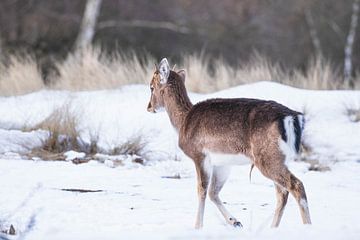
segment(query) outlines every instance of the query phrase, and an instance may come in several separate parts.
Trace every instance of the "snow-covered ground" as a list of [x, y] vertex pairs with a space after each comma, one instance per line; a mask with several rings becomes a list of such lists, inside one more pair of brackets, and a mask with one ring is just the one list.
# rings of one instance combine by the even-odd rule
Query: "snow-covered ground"
[[[294, 199], [290, 197], [279, 229], [270, 229], [275, 202], [274, 188], [271, 182], [263, 177], [258, 171], [254, 171], [252, 183], [248, 180], [249, 166], [235, 167], [230, 178], [222, 191], [222, 197], [229, 209], [244, 225], [244, 229], [234, 229], [227, 225], [215, 206], [208, 200], [205, 213], [204, 229], [196, 232], [193, 227], [197, 205], [194, 170], [191, 162], [162, 162], [150, 167], [141, 166], [130, 168], [121, 167], [111, 168], [97, 162], [77, 165], [66, 162], [51, 162], [20, 160], [2, 160], [0, 162], [0, 180], [2, 184], [0, 190], [0, 215], [3, 226], [12, 225], [29, 239], [127, 239], [134, 237], [141, 239], [209, 239], [232, 239], [236, 238], [249, 239], [359, 239], [360, 233], [359, 213], [360, 191], [360, 163], [353, 162], [333, 164], [332, 171], [323, 173], [308, 171], [304, 163], [292, 163], [289, 168], [306, 184], [313, 226], [305, 226], [301, 224], [300, 215]], [[103, 190], [101, 192], [80, 193], [60, 190], [63, 189]], [[180, 179], [165, 178], [180, 174]]]
[[[211, 97], [249, 97], [275, 100], [296, 110], [305, 111], [307, 120], [304, 139], [312, 149], [312, 157], [331, 167], [331, 172], [310, 172], [306, 163], [293, 162], [288, 164], [291, 170], [304, 182], [308, 195], [313, 226], [302, 226], [299, 212], [294, 200], [290, 197], [280, 228], [274, 229], [269, 228], [275, 204], [274, 185], [257, 171], [253, 172], [252, 184], [248, 181], [249, 165], [234, 168], [231, 176], [221, 194], [231, 212], [244, 224], [244, 229], [234, 229], [226, 225], [221, 215], [209, 200], [205, 213], [204, 229], [200, 231], [193, 230], [197, 201], [195, 185], [196, 178], [192, 162], [181, 154], [177, 147], [176, 133], [172, 128], [165, 113], [151, 114], [146, 112], [149, 93], [148, 86], [140, 85], [129, 86], [115, 90], [71, 93], [64, 91], [42, 91], [18, 97], [0, 98], [0, 189], [0, 229], [7, 229], [12, 223], [20, 235], [30, 239], [114, 239], [126, 237], [166, 239], [212, 238], [275, 239], [360, 239], [360, 224], [358, 220], [360, 196], [360, 122], [352, 122], [346, 112], [346, 106], [358, 107], [360, 103], [360, 91], [315, 91], [301, 90], [269, 82], [263, 82], [237, 87], [208, 95], [190, 94], [193, 103]], [[49, 162], [22, 159], [21, 154], [40, 144], [48, 136], [46, 131], [21, 132], [22, 128], [36, 125], [64, 103], [70, 103], [72, 110], [79, 114], [79, 127], [82, 139], [89, 140], [92, 134], [97, 134], [102, 148], [111, 148], [137, 134], [144, 136], [148, 142], [147, 149], [152, 151], [154, 160], [147, 166], [131, 164], [114, 168], [109, 165], [93, 161], [85, 164], [75, 165], [69, 162]], [[84, 193], [69, 191], [74, 189], [97, 190], [101, 191]], [[170, 178], [180, 174], [180, 178]]]

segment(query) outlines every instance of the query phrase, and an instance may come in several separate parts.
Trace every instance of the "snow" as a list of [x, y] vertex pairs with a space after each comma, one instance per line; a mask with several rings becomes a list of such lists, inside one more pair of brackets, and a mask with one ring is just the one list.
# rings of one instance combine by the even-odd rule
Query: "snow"
[[[98, 138], [100, 147], [108, 150], [132, 137], [139, 135], [144, 136], [152, 152], [158, 153], [160, 159], [175, 159], [179, 154], [176, 133], [173, 129], [165, 113], [151, 114], [146, 111], [147, 104], [151, 95], [147, 85], [130, 85], [120, 89], [88, 92], [42, 91], [18, 97], [0, 98], [0, 127], [6, 129], [20, 129], [33, 126], [45, 119], [55, 109], [67, 104], [71, 107], [72, 112], [76, 112], [80, 123], [79, 129], [83, 140], [89, 142], [93, 136]], [[346, 106], [356, 106], [360, 104], [360, 91], [315, 91], [298, 89], [271, 82], [260, 82], [253, 84], [243, 85], [211, 94], [189, 94], [194, 103], [212, 97], [247, 97], [274, 100], [301, 112], [306, 111], [306, 125], [304, 135], [304, 141], [311, 146], [315, 146], [313, 150], [313, 157], [322, 162], [352, 160], [360, 159], [360, 142], [358, 138], [360, 134], [360, 123], [352, 122], [350, 117], [346, 114]], [[9, 151], [0, 146], [0, 154]], [[11, 137], [14, 145], [18, 142], [17, 138]], [[18, 144], [17, 148], [26, 151], [24, 147]], [[43, 138], [40, 132], [38, 137]]]
[[[255, 169], [253, 173], [252, 184], [248, 180], [249, 166], [234, 167], [230, 178], [224, 188], [221, 195], [228, 208], [244, 225], [243, 229], [233, 229], [227, 225], [215, 206], [209, 200], [206, 207], [204, 229], [200, 231], [193, 230], [197, 200], [195, 185], [195, 173], [191, 162], [177, 162], [173, 161], [161, 162], [151, 167], [135, 166], [131, 168], [111, 168], [96, 162], [86, 164], [76, 165], [66, 162], [52, 162], [17, 160], [0, 160], [0, 180], [3, 184], [0, 190], [1, 196], [0, 203], [1, 207], [0, 214], [2, 220], [6, 219], [5, 225], [13, 224], [19, 231], [24, 231], [33, 216], [35, 223], [25, 239], [65, 239], [69, 238], [84, 239], [144, 238], [163, 239], [173, 238], [180, 239], [234, 238], [299, 239], [307, 238], [332, 239], [358, 239], [360, 232], [358, 220], [360, 193], [359, 176], [360, 164], [355, 162], [335, 164], [331, 172], [320, 173], [307, 171], [305, 163], [294, 163], [289, 167], [305, 184], [308, 196], [313, 225], [305, 226], [301, 224], [300, 215], [294, 199], [290, 197], [279, 229], [271, 229], [270, 225], [275, 203], [274, 186]], [[104, 190], [102, 192], [84, 193], [65, 191], [60, 189]], [[180, 172], [181, 179], [166, 178], [163, 176], [172, 176]]]
[[[360, 225], [358, 221], [360, 195], [360, 122], [353, 122], [346, 112], [346, 106], [355, 106], [360, 103], [360, 91], [315, 91], [303, 90], [269, 82], [262, 82], [235, 87], [211, 94], [190, 94], [190, 98], [195, 102], [214, 97], [246, 97], [275, 100], [296, 110], [306, 112], [306, 120], [304, 142], [312, 147], [312, 158], [330, 166], [331, 171], [325, 172], [308, 171], [308, 164], [301, 162], [289, 162], [288, 167], [305, 183], [313, 225], [305, 226], [301, 224], [299, 210], [291, 195], [279, 229], [271, 229], [270, 225], [276, 201], [273, 184], [254, 169], [251, 184], [248, 178], [250, 165], [235, 166], [220, 196], [232, 214], [243, 223], [244, 228], [239, 230], [226, 225], [224, 220], [214, 205], [208, 199], [205, 212], [204, 229], [199, 231], [193, 229], [197, 204], [195, 169], [192, 162], [181, 153], [177, 146], [177, 136], [165, 113], [151, 114], [145, 110], [150, 96], [148, 86], [133, 85], [111, 90], [84, 92], [76, 92], [45, 90], [18, 97], [0, 97], [0, 204], [0, 230], [7, 229], [12, 223], [19, 234], [13, 238], [24, 237], [28, 239], [64, 239], [68, 238], [87, 239], [149, 238], [154, 239], [259, 239], [315, 239], [360, 239]], [[79, 119], [79, 130], [84, 141], [89, 141], [96, 136], [102, 149], [110, 150], [132, 137], [142, 135], [148, 143], [146, 147], [151, 153], [151, 161], [144, 166], [133, 162], [134, 156], [110, 156], [98, 154], [93, 157], [100, 160], [77, 165], [70, 162], [61, 162], [33, 160], [24, 160], [23, 154], [42, 144], [49, 134], [43, 130], [24, 132], [24, 128], [31, 129], [63, 104], [68, 104]], [[71, 151], [66, 154], [68, 160], [83, 158], [85, 154]], [[92, 190], [86, 193], [79, 190]], [[118, 164], [119, 159], [125, 164]]]
[[86, 154], [83, 152], [78, 152], [71, 150], [72, 151], [68, 151], [64, 153], [65, 158], [66, 156], [65, 160], [67, 161], [70, 161], [76, 159], [81, 159], [85, 158]]
[[23, 132], [19, 130], [8, 130], [0, 129], [0, 153], [9, 153], [11, 152], [22, 153], [34, 148], [39, 147], [41, 146], [43, 141], [48, 137], [48, 132], [43, 130], [39, 130], [28, 132]]

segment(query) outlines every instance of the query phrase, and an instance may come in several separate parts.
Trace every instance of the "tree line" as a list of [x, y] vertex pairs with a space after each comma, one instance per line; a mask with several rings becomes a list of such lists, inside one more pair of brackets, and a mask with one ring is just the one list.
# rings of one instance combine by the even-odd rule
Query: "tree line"
[[91, 44], [99, 45], [109, 52], [118, 51], [134, 51], [140, 55], [149, 53], [157, 58], [167, 56], [175, 60], [188, 53], [206, 54], [216, 58], [222, 57], [228, 62], [235, 65], [245, 61], [256, 51], [266, 56], [271, 60], [280, 64], [285, 68], [305, 68], [309, 60], [316, 55], [321, 55], [330, 60], [343, 71], [344, 81], [351, 81], [352, 77], [359, 70], [360, 54], [358, 14], [359, 14], [359, 0], [226, 0], [222, 1], [212, 0], [175, 0], [171, 1], [163, 0], [150, 1], [144, 0], [76, 0], [1, 0], [0, 5], [0, 50], [1, 56], [21, 50], [33, 52], [40, 62], [46, 62], [54, 58], [66, 58], [67, 53]]

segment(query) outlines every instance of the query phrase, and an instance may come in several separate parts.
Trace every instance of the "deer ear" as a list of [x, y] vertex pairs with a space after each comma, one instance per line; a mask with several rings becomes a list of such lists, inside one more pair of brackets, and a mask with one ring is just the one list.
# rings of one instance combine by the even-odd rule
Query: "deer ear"
[[159, 65], [159, 69], [161, 81], [160, 80], [161, 84], [162, 84], [166, 83], [168, 79], [170, 72], [170, 66], [166, 58], [163, 58], [160, 63]]
[[180, 76], [184, 83], [185, 81], [186, 76], [186, 72], [183, 68], [182, 70], [180, 70], [177, 72]]

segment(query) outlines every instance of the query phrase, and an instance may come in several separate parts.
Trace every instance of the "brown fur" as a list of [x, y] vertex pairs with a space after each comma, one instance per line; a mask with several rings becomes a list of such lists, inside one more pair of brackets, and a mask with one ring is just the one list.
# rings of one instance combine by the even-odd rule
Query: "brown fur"
[[[242, 154], [248, 157], [253, 165], [257, 167], [263, 175], [274, 181], [277, 190], [278, 204], [273, 223], [274, 227], [278, 226], [287, 200], [287, 193], [290, 192], [298, 201], [304, 223], [310, 223], [310, 217], [307, 209], [300, 204], [300, 200], [306, 201], [306, 194], [302, 184], [287, 168], [284, 163], [285, 159], [284, 153], [279, 149], [279, 140], [282, 135], [279, 124], [286, 116], [296, 116], [301, 113], [292, 110], [276, 102], [245, 98], [229, 99], [211, 99], [192, 105], [186, 91], [184, 83], [185, 75], [183, 71], [177, 72], [171, 71], [166, 83], [161, 84], [159, 70], [157, 69], [150, 84], [153, 92], [147, 110], [154, 113], [158, 107], [165, 107], [171, 122], [179, 134], [179, 145], [186, 155], [193, 159], [198, 177], [198, 184], [199, 206], [196, 227], [201, 227], [206, 195], [211, 175], [206, 171], [205, 156], [205, 149], [215, 153]], [[237, 226], [242, 225], [228, 213], [217, 196], [226, 180], [222, 181], [216, 174], [211, 180], [211, 187], [210, 196], [229, 223]]]

